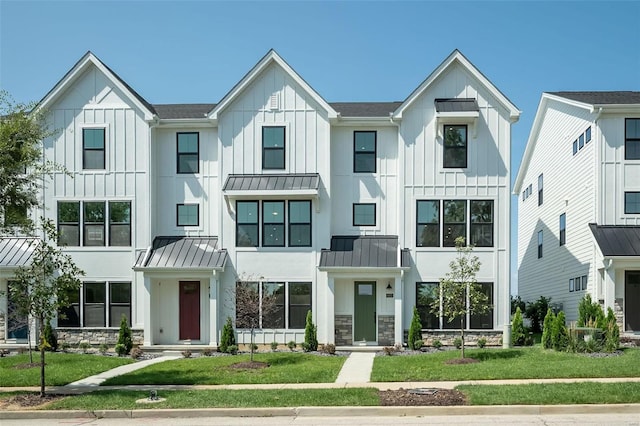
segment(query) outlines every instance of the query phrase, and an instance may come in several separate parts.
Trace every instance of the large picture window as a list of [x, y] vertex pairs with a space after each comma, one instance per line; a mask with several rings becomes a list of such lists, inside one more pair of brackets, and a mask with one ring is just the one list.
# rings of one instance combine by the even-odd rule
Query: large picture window
[[[58, 246], [80, 246], [82, 240], [82, 246], [103, 246], [107, 245], [112, 246], [131, 246], [131, 201], [90, 201], [84, 202], [74, 201], [70, 202], [60, 201], [57, 206], [58, 228]], [[106, 221], [108, 216], [108, 228]]]
[[285, 205], [284, 201], [263, 201], [263, 228], [263, 247], [285, 247]]
[[252, 200], [253, 201], [236, 201], [236, 247], [286, 247], [310, 247], [312, 243], [311, 210], [311, 200], [270, 201], [265, 200], [261, 202]]
[[416, 243], [418, 247], [440, 247], [440, 216], [439, 212], [440, 208], [440, 202], [437, 200], [419, 200], [417, 203], [417, 241]]
[[[468, 317], [458, 318], [450, 322], [446, 316], [431, 311], [433, 303], [441, 299], [440, 290], [440, 286], [438, 282], [418, 282], [416, 285], [416, 307], [420, 316], [423, 329], [459, 329], [461, 320], [465, 325], [469, 324], [469, 329], [493, 329], [494, 325], [493, 316], [493, 283], [478, 283], [477, 287], [479, 291], [485, 294], [490, 305], [490, 309], [485, 313], [481, 314], [475, 314], [472, 307]], [[466, 294], [467, 303], [469, 303], [469, 299]]]
[[354, 173], [376, 173], [376, 155], [377, 131], [354, 131]]
[[105, 169], [105, 128], [82, 128], [83, 146], [83, 169], [87, 170], [96, 169]]
[[126, 316], [128, 324], [131, 325], [131, 282], [84, 282], [80, 290], [72, 291], [68, 294], [70, 306], [58, 311], [58, 327], [119, 327], [122, 315]]
[[625, 121], [625, 160], [640, 160], [640, 118], [627, 118]]
[[466, 200], [443, 200], [443, 247], [455, 247], [455, 241], [457, 237], [462, 237], [466, 240], [466, 217], [467, 213], [466, 208]]
[[186, 132], [182, 133], [177, 133], [177, 174], [195, 174], [199, 172], [199, 133], [195, 132]]
[[285, 126], [275, 126], [271, 127], [262, 127], [262, 169], [285, 169]]
[[237, 282], [236, 287], [236, 325], [237, 329], [260, 328], [272, 328], [305, 329], [307, 311], [311, 311], [311, 282]]
[[467, 125], [444, 125], [444, 147], [443, 156], [444, 160], [443, 165], [444, 168], [467, 168]]
[[493, 247], [494, 243], [493, 241], [494, 217], [493, 206], [494, 208], [493, 200], [470, 200], [470, 217], [471, 221], [470, 228], [470, 239], [471, 245], [479, 247]]

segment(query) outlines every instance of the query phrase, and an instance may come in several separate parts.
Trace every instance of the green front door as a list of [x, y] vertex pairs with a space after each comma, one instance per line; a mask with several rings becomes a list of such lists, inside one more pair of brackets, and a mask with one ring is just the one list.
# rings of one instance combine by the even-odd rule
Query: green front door
[[354, 343], [363, 341], [372, 342], [376, 341], [376, 282], [355, 282], [354, 315]]

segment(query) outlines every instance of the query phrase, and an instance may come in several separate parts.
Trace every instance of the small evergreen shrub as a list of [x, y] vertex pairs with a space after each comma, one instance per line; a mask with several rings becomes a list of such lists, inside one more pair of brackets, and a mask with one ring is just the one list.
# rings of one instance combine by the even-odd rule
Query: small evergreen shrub
[[306, 317], [305, 334], [305, 342], [307, 345], [307, 349], [305, 349], [306, 352], [317, 351], [318, 347], [317, 334], [317, 329], [312, 320], [312, 312], [309, 310]]
[[276, 351], [278, 347], [278, 342], [274, 341], [271, 344], [271, 349], [272, 351]]
[[121, 320], [118, 338], [117, 343], [123, 345], [125, 349], [124, 354], [129, 354], [133, 346], [132, 333], [127, 321], [127, 317], [123, 313]]
[[424, 341], [421, 339], [414, 341], [413, 346], [414, 350], [421, 350], [424, 344]]
[[462, 345], [462, 339], [460, 337], [456, 337], [453, 341], [453, 345], [454, 345], [456, 349], [461, 349]]
[[108, 352], [109, 346], [105, 343], [101, 343], [99, 346], [99, 352], [104, 355], [105, 354]]
[[306, 342], [302, 342], [301, 344], [301, 348], [302, 348], [304, 352], [311, 352], [311, 350], [310, 345]]
[[62, 350], [66, 352], [67, 351], [71, 348], [71, 346], [68, 342], [64, 341], [63, 341], [60, 347], [61, 347]]
[[567, 328], [565, 324], [565, 313], [562, 311], [560, 311], [554, 320], [552, 328], [552, 334], [551, 339], [553, 348], [557, 351], [564, 351], [568, 349], [569, 343], [569, 339], [568, 332]]
[[47, 321], [44, 330], [44, 337], [47, 344], [45, 347], [45, 350], [54, 352], [57, 351], [58, 347], [57, 337], [56, 334], [52, 328], [50, 321]]
[[231, 345], [227, 347], [227, 349], [226, 353], [228, 353], [232, 355], [237, 355], [238, 351], [238, 346], [236, 345]]
[[512, 320], [512, 344], [518, 346], [524, 345], [526, 336], [523, 321], [522, 314], [518, 306]]
[[83, 341], [78, 344], [78, 349], [79, 349], [84, 353], [86, 354], [91, 348], [91, 344], [85, 341]]
[[258, 345], [255, 343], [250, 343], [246, 345], [250, 351], [254, 351], [254, 352], [258, 350]]
[[619, 346], [620, 342], [620, 333], [615, 316], [613, 310], [609, 307], [607, 312], [607, 316], [605, 321], [606, 327], [604, 331], [605, 335], [604, 340], [604, 349], [608, 352], [613, 352], [617, 350]]
[[[423, 346], [422, 339], [422, 326], [416, 305], [413, 309], [413, 314], [409, 330], [408, 339], [408, 343], [409, 349], [414, 350], [418, 350]], [[416, 342], [421, 342], [419, 347], [416, 347]]]
[[553, 323], [555, 319], [555, 316], [551, 308], [548, 308], [547, 313], [544, 318], [542, 335], [541, 339], [542, 347], [545, 349], [552, 349], [552, 341], [551, 339]]
[[442, 343], [439, 339], [435, 339], [434, 341], [433, 339], [432, 345], [434, 348], [439, 349], [442, 347]]
[[235, 335], [234, 331], [231, 317], [227, 317], [227, 319], [223, 328], [219, 347], [219, 351], [224, 353], [228, 352], [228, 347], [236, 344]]
[[126, 355], [127, 351], [125, 345], [120, 343], [119, 343], [115, 345], [114, 349], [115, 351], [120, 357]]
[[294, 351], [297, 346], [296, 342], [292, 340], [287, 343], [288, 348], [292, 351]]
[[135, 347], [133, 348], [132, 349], [130, 355], [131, 358], [135, 360], [140, 358], [143, 354], [143, 352], [139, 347]]
[[486, 338], [482, 337], [477, 340], [477, 346], [481, 349], [482, 349], [486, 346], [487, 342]]
[[336, 349], [335, 345], [331, 343], [328, 343], [323, 345], [323, 352], [330, 355], [335, 355]]
[[181, 353], [184, 358], [191, 358], [192, 354], [193, 353], [189, 350], [183, 350]]

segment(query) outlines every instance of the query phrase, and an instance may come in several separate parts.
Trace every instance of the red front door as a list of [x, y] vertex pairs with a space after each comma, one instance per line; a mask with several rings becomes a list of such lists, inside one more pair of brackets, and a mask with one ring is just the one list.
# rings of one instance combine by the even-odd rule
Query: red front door
[[179, 281], [179, 340], [200, 340], [200, 282], [196, 281]]

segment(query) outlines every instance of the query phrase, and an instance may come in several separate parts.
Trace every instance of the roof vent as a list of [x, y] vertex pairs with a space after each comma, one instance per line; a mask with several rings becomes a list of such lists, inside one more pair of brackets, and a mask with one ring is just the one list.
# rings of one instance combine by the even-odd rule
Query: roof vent
[[270, 98], [270, 110], [278, 110], [280, 109], [279, 94], [275, 93], [277, 94], [272, 94]]

